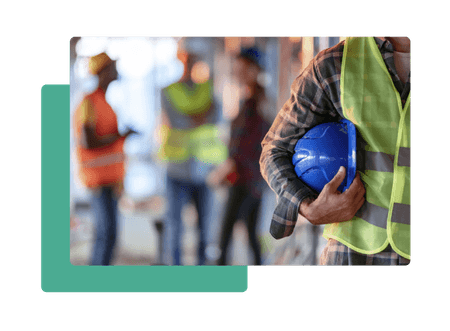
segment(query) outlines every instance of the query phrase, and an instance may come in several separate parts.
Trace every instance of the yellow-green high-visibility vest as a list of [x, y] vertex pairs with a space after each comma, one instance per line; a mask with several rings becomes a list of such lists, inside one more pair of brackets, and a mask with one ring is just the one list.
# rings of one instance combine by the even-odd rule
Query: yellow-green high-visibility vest
[[[182, 163], [193, 157], [202, 162], [210, 164], [221, 164], [228, 156], [228, 151], [226, 145], [219, 139], [219, 130], [215, 124], [205, 124], [191, 129], [182, 129], [172, 128], [167, 131], [167, 141], [162, 147], [159, 153], [160, 158], [175, 163]], [[164, 95], [168, 99], [174, 110], [183, 116], [199, 116], [209, 110], [212, 104], [212, 84], [208, 81], [201, 84], [194, 84], [194, 88], [190, 88], [181, 82], [175, 83], [164, 89]]]
[[366, 144], [364, 153], [365, 157], [364, 171], [359, 172], [366, 190], [366, 201], [353, 219], [347, 222], [328, 224], [324, 230], [324, 238], [334, 238], [357, 252], [364, 254], [374, 254], [382, 251], [390, 244], [396, 253], [410, 260], [410, 95], [403, 108], [400, 96], [394, 85], [374, 38], [365, 38], [349, 38], [345, 41], [341, 73], [341, 105], [346, 118], [354, 123]]
[[188, 87], [184, 82], [178, 82], [173, 84], [164, 89], [164, 92], [167, 98], [175, 110], [183, 114], [190, 115], [199, 115], [209, 110], [212, 104], [212, 86], [209, 80], [200, 84], [194, 84], [193, 88]]

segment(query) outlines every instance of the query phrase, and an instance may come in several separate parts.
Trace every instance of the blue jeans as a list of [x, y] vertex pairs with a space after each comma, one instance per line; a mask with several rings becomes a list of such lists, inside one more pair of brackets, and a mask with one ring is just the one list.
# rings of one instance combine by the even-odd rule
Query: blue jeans
[[96, 232], [95, 233], [95, 241], [92, 256], [91, 265], [109, 265], [112, 259], [114, 246], [115, 246], [117, 234], [117, 199], [114, 194], [112, 187], [101, 187], [100, 189], [94, 192], [91, 204], [94, 216]]
[[182, 222], [181, 213], [183, 207], [192, 200], [196, 208], [198, 215], [199, 241], [198, 248], [198, 265], [205, 265], [206, 231], [206, 224], [208, 216], [210, 204], [209, 202], [213, 194], [205, 183], [196, 184], [175, 179], [167, 176], [167, 198], [168, 202], [167, 221], [171, 236], [171, 241], [165, 246], [169, 246], [173, 263], [166, 264], [181, 265]]

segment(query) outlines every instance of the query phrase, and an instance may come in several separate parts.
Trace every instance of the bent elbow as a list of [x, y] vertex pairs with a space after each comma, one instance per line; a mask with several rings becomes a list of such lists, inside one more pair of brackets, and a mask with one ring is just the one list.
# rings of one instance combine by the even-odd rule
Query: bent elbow
[[277, 240], [290, 236], [292, 234], [294, 227], [290, 227], [290, 226], [287, 227], [276, 222], [272, 221], [270, 228], [270, 231], [269, 231], [273, 238]]

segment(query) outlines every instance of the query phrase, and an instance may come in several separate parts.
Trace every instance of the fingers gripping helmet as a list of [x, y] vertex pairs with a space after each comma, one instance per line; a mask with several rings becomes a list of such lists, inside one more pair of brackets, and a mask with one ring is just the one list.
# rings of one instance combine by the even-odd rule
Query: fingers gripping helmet
[[294, 165], [297, 176], [307, 185], [311, 188], [320, 193], [325, 185], [336, 175], [341, 165], [346, 168], [346, 177], [338, 189], [341, 192], [345, 191], [351, 184], [355, 176], [356, 170], [356, 129], [353, 123], [343, 118], [340, 122], [334, 122], [321, 124], [308, 131], [296, 144], [292, 160]]

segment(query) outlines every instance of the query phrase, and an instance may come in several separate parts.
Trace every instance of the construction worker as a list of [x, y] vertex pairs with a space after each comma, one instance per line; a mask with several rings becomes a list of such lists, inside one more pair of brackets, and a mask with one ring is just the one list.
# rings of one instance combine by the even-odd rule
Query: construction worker
[[[319, 53], [296, 79], [291, 88], [291, 96], [279, 113], [264, 140], [260, 164], [263, 176], [279, 197], [272, 220], [270, 232], [276, 238], [288, 237], [293, 231], [299, 214], [314, 224], [325, 224], [324, 235], [328, 242], [321, 256], [321, 264], [332, 265], [351, 265], [370, 264], [407, 265], [410, 259], [410, 41], [406, 37], [367, 37], [363, 38], [348, 38], [336, 45]], [[310, 129], [324, 122], [336, 122], [341, 119], [351, 120], [358, 132], [358, 153], [363, 153], [363, 160], [351, 185], [345, 192], [340, 193], [337, 189], [345, 178], [346, 170], [343, 166], [319, 194], [297, 178], [292, 163], [295, 143]]]
[[212, 172], [208, 179], [211, 185], [225, 184], [230, 186], [228, 194], [228, 200], [225, 206], [225, 212], [222, 226], [220, 246], [221, 254], [218, 265], [227, 265], [227, 252], [234, 225], [238, 219], [245, 219], [250, 246], [253, 252], [253, 264], [258, 265], [262, 263], [260, 248], [256, 233], [257, 223], [263, 191], [266, 186], [260, 173], [258, 161], [261, 153], [261, 142], [270, 127], [263, 115], [263, 110], [267, 100], [265, 94], [264, 88], [259, 84], [257, 79], [263, 68], [262, 52], [257, 47], [243, 48], [235, 60], [233, 68], [233, 75], [237, 80], [241, 89], [239, 113], [232, 121], [230, 127], [229, 158], [220, 166]]
[[213, 195], [206, 183], [206, 179], [209, 173], [214, 166], [223, 162], [227, 156], [227, 147], [220, 141], [216, 124], [218, 117], [218, 110], [214, 102], [212, 84], [207, 75], [203, 78], [194, 69], [199, 62], [197, 56], [180, 44], [178, 51], [178, 59], [183, 63], [184, 69], [183, 75], [179, 81], [163, 89], [161, 98], [162, 102], [162, 143], [159, 152], [159, 157], [167, 162], [167, 195], [168, 205], [167, 218], [169, 231], [166, 236], [165, 247], [169, 246], [170, 257], [165, 256], [166, 264], [181, 265], [182, 261], [182, 218], [181, 213], [184, 206], [192, 200], [196, 208], [199, 232], [198, 254], [197, 265], [205, 265], [206, 224], [210, 206], [210, 200]]
[[98, 77], [98, 86], [95, 91], [85, 96], [76, 110], [74, 116], [74, 128], [76, 144], [76, 153], [79, 164], [79, 176], [82, 183], [91, 190], [92, 196], [91, 205], [95, 219], [95, 242], [93, 248], [91, 265], [110, 265], [116, 240], [117, 226], [117, 201], [123, 189], [123, 181], [125, 173], [125, 157], [123, 149], [125, 138], [136, 132], [130, 129], [123, 135], [119, 134], [116, 114], [105, 99], [105, 93], [110, 83], [117, 79], [116, 63], [105, 52], [89, 58], [89, 72]]

